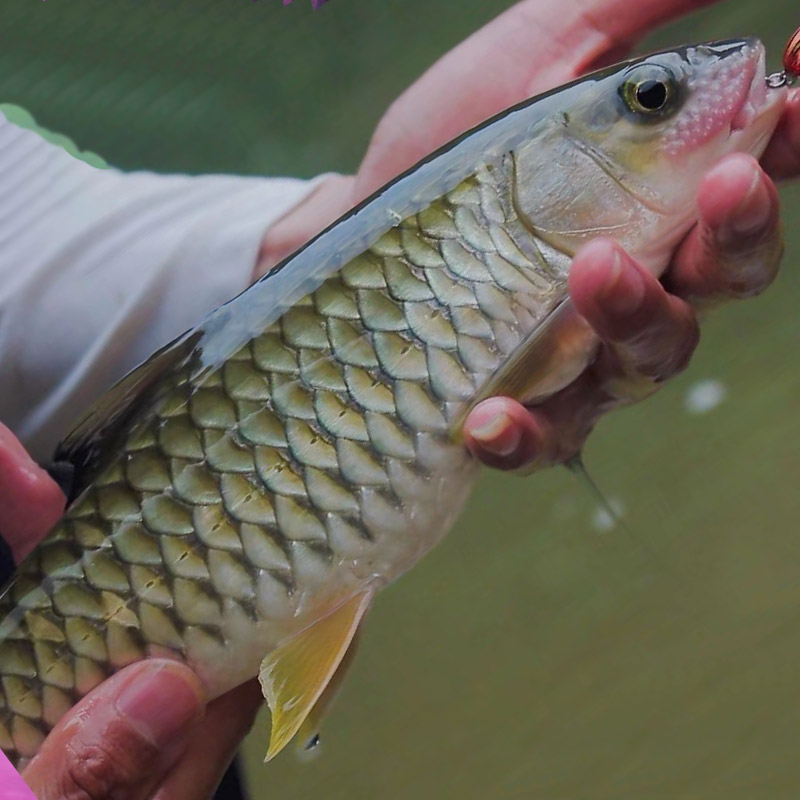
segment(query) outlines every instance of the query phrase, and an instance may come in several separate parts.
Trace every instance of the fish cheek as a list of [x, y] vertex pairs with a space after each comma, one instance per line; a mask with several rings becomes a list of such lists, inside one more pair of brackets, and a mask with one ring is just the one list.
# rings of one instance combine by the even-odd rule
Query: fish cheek
[[572, 135], [565, 127], [561, 126], [519, 149], [513, 156], [512, 196], [516, 214], [531, 233], [564, 253], [572, 255], [586, 242], [599, 236], [611, 236], [626, 246], [632, 246], [659, 215], [642, 198], [642, 187], [634, 183], [627, 169], [593, 144]]

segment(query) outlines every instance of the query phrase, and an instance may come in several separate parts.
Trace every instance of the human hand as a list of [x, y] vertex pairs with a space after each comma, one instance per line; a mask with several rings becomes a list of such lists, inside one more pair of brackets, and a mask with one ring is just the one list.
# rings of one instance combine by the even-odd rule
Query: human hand
[[[177, 800], [210, 798], [261, 704], [261, 693], [255, 680], [207, 704], [204, 686], [190, 668], [175, 661], [155, 659], [132, 664], [99, 686], [63, 717], [21, 774], [39, 800], [59, 800], [66, 797], [87, 800], [146, 800]], [[28, 553], [63, 513], [64, 497], [55, 481], [31, 459], [11, 432], [0, 424], [0, 528], [16, 562]]]
[[588, 321], [602, 343], [598, 357], [573, 383], [529, 410], [507, 397], [490, 398], [476, 406], [465, 420], [465, 439], [469, 448], [482, 462], [501, 469], [534, 468], [564, 462], [579, 451], [598, 419], [613, 408], [645, 398], [686, 367], [700, 338], [696, 311], [725, 300], [753, 296], [766, 288], [776, 275], [782, 251], [777, 190], [754, 158], [739, 154], [724, 159], [706, 175], [698, 193], [699, 222], [677, 250], [662, 283], [634, 261], [613, 239], [594, 239], [576, 254], [569, 277], [569, 292], [576, 310]]
[[[749, 156], [733, 155], [709, 171], [698, 193], [699, 222], [675, 254], [661, 284], [640, 268], [611, 240], [592, 241], [575, 257], [568, 284], [572, 301], [603, 342], [597, 361], [570, 386], [529, 410], [509, 398], [488, 398], [473, 409], [465, 422], [465, 440], [475, 456], [488, 465], [503, 469], [563, 462], [579, 449], [598, 418], [610, 409], [647, 395], [686, 365], [699, 339], [695, 310], [727, 298], [754, 296], [774, 279], [781, 253], [777, 193], [771, 178], [785, 178], [800, 174], [800, 91], [790, 97], [781, 123], [763, 159], [763, 169]], [[714, 0], [594, 0], [566, 3], [561, 0], [523, 0], [447, 54], [392, 104], [378, 125], [357, 175], [330, 178], [301, 206], [274, 226], [264, 241], [257, 274], [262, 274], [357, 202], [448, 140], [511, 105], [623, 57], [634, 41], [665, 20], [684, 14]]]

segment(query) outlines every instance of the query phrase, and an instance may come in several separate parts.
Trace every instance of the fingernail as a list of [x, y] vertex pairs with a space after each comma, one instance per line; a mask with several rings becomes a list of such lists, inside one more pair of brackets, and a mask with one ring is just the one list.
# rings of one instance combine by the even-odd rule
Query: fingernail
[[640, 308], [645, 294], [645, 282], [635, 265], [631, 263], [623, 253], [615, 249], [611, 265], [601, 290], [601, 302], [606, 309], [619, 316], [630, 316]]
[[474, 429], [471, 433], [473, 439], [480, 444], [483, 449], [497, 456], [507, 457], [513, 454], [519, 447], [521, 439], [521, 432], [508, 414], [501, 412], [492, 416], [482, 425]]
[[760, 173], [756, 171], [751, 185], [746, 195], [734, 211], [727, 224], [730, 231], [738, 237], [752, 236], [763, 231], [769, 223], [772, 211], [772, 205], [768, 189]]
[[194, 687], [168, 665], [154, 671], [146, 668], [123, 687], [116, 701], [117, 710], [159, 748], [173, 744], [187, 726], [199, 718], [203, 709], [202, 701]]

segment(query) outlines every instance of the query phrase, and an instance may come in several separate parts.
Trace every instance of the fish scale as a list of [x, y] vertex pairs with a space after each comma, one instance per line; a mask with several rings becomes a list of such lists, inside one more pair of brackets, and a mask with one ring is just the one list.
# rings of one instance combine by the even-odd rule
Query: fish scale
[[[161, 387], [159, 400], [134, 423], [116, 458], [104, 468], [44, 542], [24, 564], [0, 608], [4, 620], [0, 644], [0, 745], [12, 760], [32, 756], [51, 727], [70, 706], [115, 670], [149, 655], [172, 654], [196, 666], [213, 659], [245, 635], [259, 639], [262, 652], [281, 640], [287, 627], [376, 575], [386, 581], [438, 534], [437, 502], [448, 502], [431, 478], [446, 464], [449, 472], [464, 479], [475, 471], [464, 449], [452, 441], [450, 427], [482, 382], [544, 314], [561, 285], [545, 262], [530, 261], [507, 226], [496, 184], [485, 169], [418, 214], [407, 218], [296, 304], [218, 368], [204, 371], [192, 357]], [[215, 686], [218, 694], [257, 664], [245, 664]]]

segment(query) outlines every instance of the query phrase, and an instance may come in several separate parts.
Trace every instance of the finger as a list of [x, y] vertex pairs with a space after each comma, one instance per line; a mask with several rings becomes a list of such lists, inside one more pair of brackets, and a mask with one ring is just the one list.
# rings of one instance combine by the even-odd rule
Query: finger
[[153, 660], [137, 663], [112, 677], [89, 695], [61, 720], [45, 741], [41, 750], [22, 775], [39, 800], [146, 800], [183, 753], [193, 726], [203, 714], [204, 692], [199, 680], [188, 667], [174, 661]]
[[762, 163], [767, 172], [776, 180], [792, 178], [800, 176], [800, 89], [795, 89], [790, 94], [780, 121], [772, 138], [762, 158]]
[[481, 402], [468, 415], [464, 428], [464, 437], [468, 448], [475, 457], [487, 466], [502, 470], [521, 470], [526, 472], [564, 462], [579, 452], [598, 418], [612, 407], [618, 404], [588, 371], [565, 388], [530, 410], [509, 397], [494, 397]]
[[0, 534], [11, 549], [15, 561], [19, 563], [58, 520], [63, 512], [65, 499], [59, 487], [41, 467], [32, 460], [20, 443], [7, 427], [0, 423]]
[[779, 220], [779, 203], [776, 187], [751, 156], [739, 154], [724, 159], [703, 179], [698, 196], [699, 223], [679, 249], [666, 277], [668, 288], [680, 296], [701, 304], [728, 297], [744, 297], [757, 294], [772, 282], [777, 272], [783, 248]]
[[570, 273], [569, 286], [572, 302], [605, 344], [601, 357], [588, 374], [532, 411], [506, 397], [491, 398], [475, 406], [465, 421], [464, 434], [466, 444], [475, 457], [488, 466], [505, 470], [533, 465], [542, 466], [563, 461], [578, 451], [597, 418], [620, 397], [628, 399], [651, 393], [659, 382], [681, 370], [687, 363], [697, 343], [699, 334], [694, 313], [685, 302], [668, 294], [656, 279], [633, 261], [615, 241], [598, 238], [576, 253]]
[[392, 104], [378, 126], [359, 173], [356, 195], [365, 197], [389, 179], [454, 137], [511, 105], [581, 74], [590, 67], [619, 58], [631, 43], [662, 22], [708, 4], [716, 0], [594, 0], [565, 3], [561, 0], [522, 0], [448, 53]]
[[589, 323], [605, 345], [592, 370], [600, 383], [613, 382], [614, 393], [632, 397], [643, 390], [652, 391], [653, 385], [677, 373], [685, 367], [699, 339], [699, 331], [694, 312], [686, 302], [667, 293], [657, 279], [631, 259], [617, 243], [608, 239], [600, 239], [588, 244], [576, 254], [569, 276], [570, 295], [577, 310]]
[[475, 406], [466, 418], [464, 426], [464, 438], [466, 446], [477, 459], [486, 465], [500, 470], [512, 470], [546, 458], [549, 445], [549, 432], [544, 429], [536, 415], [511, 398], [505, 397], [494, 397], [483, 401]]
[[330, 175], [323, 179], [313, 192], [299, 204], [271, 226], [263, 240], [253, 277], [257, 279], [264, 275], [289, 255], [297, 250], [314, 236], [333, 222], [353, 205], [354, 176]]
[[252, 680], [212, 702], [208, 707], [206, 715], [190, 736], [184, 755], [154, 796], [153, 800], [203, 800], [212, 796], [244, 737], [251, 728], [256, 715], [262, 706], [262, 695], [257, 682]]

